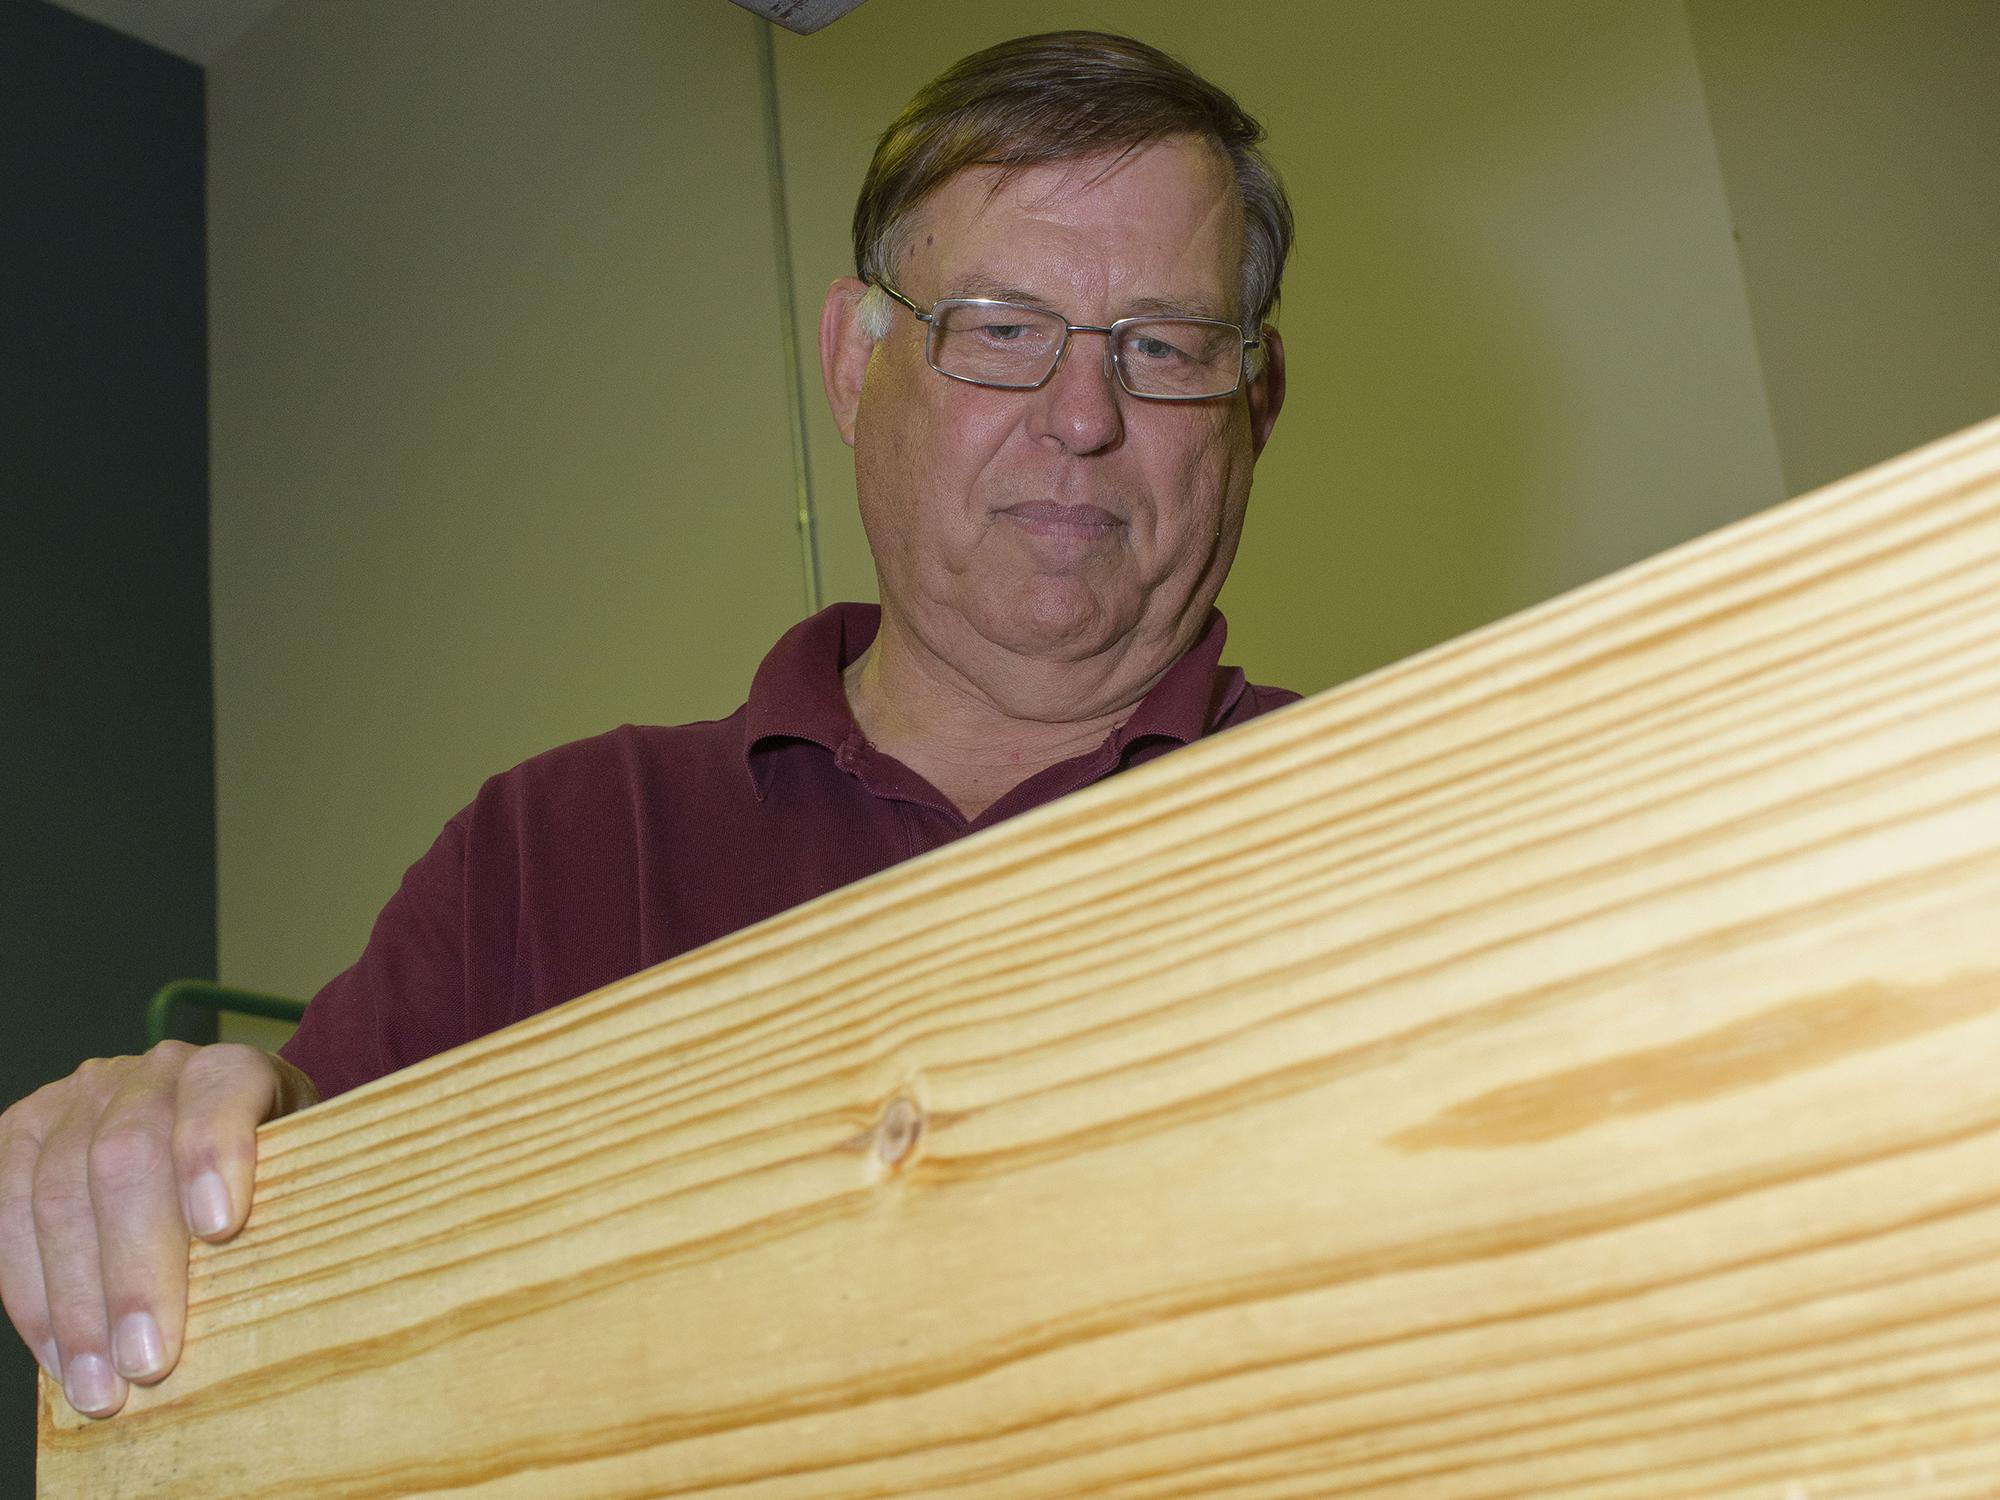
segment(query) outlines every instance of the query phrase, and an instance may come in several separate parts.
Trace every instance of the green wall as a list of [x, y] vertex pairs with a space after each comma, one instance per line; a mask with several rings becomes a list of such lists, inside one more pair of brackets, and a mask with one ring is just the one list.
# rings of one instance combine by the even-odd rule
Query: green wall
[[217, 772], [223, 977], [302, 994], [351, 959], [400, 872], [484, 777], [551, 743], [615, 725], [728, 712], [764, 648], [804, 606], [785, 395], [802, 382], [827, 598], [872, 594], [846, 457], [821, 409], [810, 333], [825, 283], [847, 270], [846, 221], [873, 135], [916, 86], [956, 55], [1006, 34], [1062, 24], [1124, 27], [1181, 52], [1265, 116], [1302, 225], [1281, 317], [1291, 356], [1292, 398], [1261, 472], [1244, 550], [1226, 596], [1236, 658], [1262, 679], [1316, 689], [1371, 669], [2000, 407], [1992, 370], [1991, 195], [1972, 190], [1995, 123], [1990, 57], [2000, 7], [1955, 2], [1872, 9], [1810, 0], [1515, 0], [1268, 0], [1246, 13], [1208, 0], [873, 0], [818, 36], [774, 38], [792, 304], [809, 334], [797, 368], [785, 365], [754, 20], [722, 0], [536, 5], [522, 0], [291, 0], [209, 69]]
[[[213, 972], [215, 915], [205, 468], [201, 72], [191, 65], [42, 4], [0, 4], [0, 427], [0, 927], [0, 1106], [71, 1070], [86, 1057], [140, 1049], [145, 998], [167, 978]], [[0, 1496], [32, 1493], [34, 1361], [10, 1332], [0, 1334]]]
[[1740, 236], [1740, 252], [1789, 492], [1802, 492], [2000, 412], [2000, 5], [1991, 0], [1940, 0], [1895, 4], [1869, 0], [1690, 0], [1689, 9], [1723, 174]]
[[[1133, 32], [1183, 56], [1236, 93], [1265, 123], [1299, 218], [1299, 238], [1279, 317], [1289, 355], [1290, 401], [1260, 469], [1242, 551], [1223, 599], [1237, 659], [1263, 680], [1317, 690], [1413, 652], [1782, 498], [1779, 464], [1692, 46], [1679, 0], [1603, 5], [1600, 0], [1438, 0], [1392, 7], [1368, 0], [1260, 4], [1253, 26], [1234, 7], [1139, 0], [1022, 0], [1001, 7], [943, 6], [955, 25], [925, 24], [940, 8], [923, 0], [872, 0], [836, 27], [778, 48], [801, 306], [814, 309], [828, 280], [851, 269], [845, 226], [874, 135], [919, 84], [965, 51], [1019, 31], [1083, 24]], [[823, 412], [815, 411], [813, 461], [829, 580], [835, 594], [867, 588], [869, 573], [845, 453]]]
[[543, 5], [476, 0], [286, 5], [209, 69], [216, 711], [223, 974], [251, 987], [305, 995], [352, 959], [402, 871], [486, 777], [550, 745], [634, 720], [671, 722], [733, 711], [764, 648], [804, 612], [752, 16], [726, 3]]

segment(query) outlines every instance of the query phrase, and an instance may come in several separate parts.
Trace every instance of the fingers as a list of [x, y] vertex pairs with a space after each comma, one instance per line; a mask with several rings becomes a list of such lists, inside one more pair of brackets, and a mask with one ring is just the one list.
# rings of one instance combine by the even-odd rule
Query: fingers
[[163, 1377], [179, 1360], [184, 1335], [189, 1234], [216, 1241], [235, 1234], [248, 1214], [255, 1160], [255, 1130], [277, 1103], [278, 1081], [265, 1054], [244, 1046], [155, 1050], [106, 1105], [89, 1146], [88, 1166], [111, 1368], [123, 1380], [148, 1384]]
[[184, 1301], [185, 1242], [169, 1154], [177, 1075], [191, 1048], [165, 1045], [144, 1057], [88, 1063], [69, 1082], [62, 1113], [44, 1134], [34, 1173], [31, 1202], [40, 1267], [66, 1394], [76, 1410], [98, 1417], [117, 1411], [126, 1399], [126, 1374], [156, 1380], [169, 1366], [156, 1308], [165, 1300]]
[[177, 1123], [171, 1141], [186, 1232], [211, 1241], [225, 1240], [239, 1231], [249, 1212], [254, 1179], [257, 1125], [298, 1105], [285, 1097], [288, 1080], [279, 1070], [278, 1059], [256, 1049], [232, 1044], [202, 1048], [187, 1064], [179, 1076]]
[[47, 1374], [60, 1381], [61, 1363], [49, 1317], [31, 1206], [34, 1166], [42, 1145], [37, 1122], [31, 1120], [33, 1101], [29, 1099], [0, 1119], [0, 1304]]
[[144, 1057], [95, 1061], [0, 1116], [0, 1296], [8, 1316], [80, 1413], [105, 1417], [123, 1406], [130, 1382], [162, 1379], [180, 1357], [185, 1321], [188, 1235], [222, 1240], [239, 1230], [250, 1210], [258, 1123], [315, 1101], [311, 1084], [296, 1070], [253, 1048], [165, 1043]]
[[[108, 1100], [96, 1124], [87, 1151], [88, 1183], [93, 1214], [100, 1301], [111, 1369], [124, 1380], [148, 1384], [163, 1377], [179, 1358], [185, 1313], [188, 1234], [174, 1153], [182, 1079], [199, 1058], [192, 1047], [150, 1052]], [[54, 1282], [59, 1272], [45, 1259], [44, 1276]]]
[[[88, 1185], [88, 1148], [97, 1110], [65, 1108], [45, 1131], [34, 1162], [28, 1198], [32, 1218], [35, 1247], [50, 1328], [56, 1343], [63, 1382], [73, 1407], [92, 1414], [116, 1410], [124, 1398], [123, 1384], [111, 1369], [98, 1270], [95, 1221]], [[104, 1081], [101, 1068], [89, 1077], [79, 1076], [80, 1089], [94, 1096]], [[69, 1102], [97, 1104], [94, 1097]]]

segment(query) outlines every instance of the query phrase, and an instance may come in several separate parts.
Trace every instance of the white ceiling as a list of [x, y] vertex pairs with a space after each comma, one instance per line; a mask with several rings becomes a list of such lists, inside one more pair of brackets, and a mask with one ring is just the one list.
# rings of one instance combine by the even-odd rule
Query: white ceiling
[[264, 16], [285, 0], [52, 0], [61, 7], [149, 43], [202, 66], [210, 64]]
[[[57, 5], [206, 67], [267, 14], [286, 0], [51, 0]], [[800, 33], [815, 31], [859, 5], [862, 0], [734, 0], [738, 5]]]

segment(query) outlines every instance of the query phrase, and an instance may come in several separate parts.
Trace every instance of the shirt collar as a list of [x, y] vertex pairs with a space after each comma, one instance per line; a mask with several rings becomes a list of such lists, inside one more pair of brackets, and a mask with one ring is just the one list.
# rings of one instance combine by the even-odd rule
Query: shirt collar
[[[779, 742], [802, 740], [818, 744], [837, 756], [861, 736], [845, 697], [840, 673], [868, 648], [880, 627], [880, 611], [877, 605], [837, 602], [793, 627], [772, 647], [755, 674], [745, 711], [744, 750], [748, 770], [760, 801], [768, 792], [772, 758], [759, 752]], [[1241, 669], [1217, 670], [1228, 631], [1223, 615], [1212, 608], [1202, 635], [1167, 671], [1105, 745], [1116, 763], [1134, 745], [1149, 738], [1191, 743], [1225, 720], [1245, 690]]]
[[1202, 636], [1165, 673], [1111, 739], [1111, 747], [1120, 754], [1144, 738], [1163, 738], [1186, 744], [1200, 738], [1225, 720], [1245, 689], [1245, 678], [1240, 669], [1218, 670], [1227, 635], [1227, 623], [1219, 611], [1211, 608]]
[[846, 700], [840, 674], [870, 646], [881, 623], [878, 605], [836, 602], [791, 628], [768, 653], [755, 673], [745, 711], [744, 754], [758, 799], [766, 796], [772, 769], [769, 757], [758, 753], [777, 741], [803, 740], [818, 744], [835, 754], [860, 734]]

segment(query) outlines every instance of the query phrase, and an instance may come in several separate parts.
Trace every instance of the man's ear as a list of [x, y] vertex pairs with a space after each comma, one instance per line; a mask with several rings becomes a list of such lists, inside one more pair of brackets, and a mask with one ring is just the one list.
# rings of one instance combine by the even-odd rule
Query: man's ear
[[1250, 383], [1247, 391], [1252, 425], [1253, 454], [1261, 454], [1269, 439], [1285, 397], [1285, 357], [1281, 337], [1275, 328], [1265, 325], [1262, 331], [1263, 361], [1258, 374]]
[[836, 426], [845, 442], [852, 448], [855, 441], [857, 415], [863, 381], [876, 338], [865, 329], [859, 307], [869, 287], [854, 277], [842, 277], [831, 284], [824, 301], [820, 323], [819, 344], [824, 388]]

